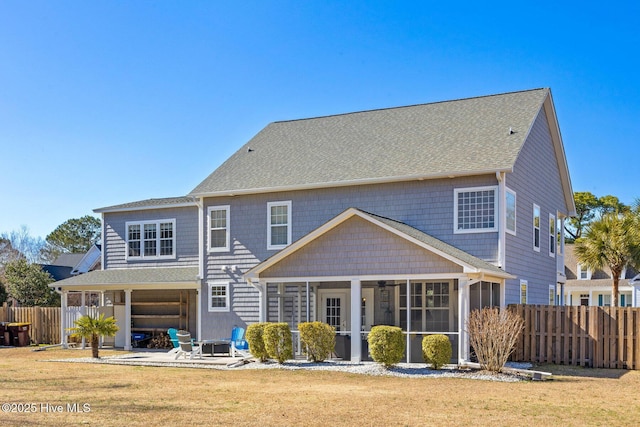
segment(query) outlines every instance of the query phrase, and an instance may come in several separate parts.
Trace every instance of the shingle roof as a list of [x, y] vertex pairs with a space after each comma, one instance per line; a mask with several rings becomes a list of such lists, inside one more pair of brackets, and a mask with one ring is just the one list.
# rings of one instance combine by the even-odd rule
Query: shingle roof
[[94, 286], [144, 284], [181, 283], [195, 283], [199, 271], [198, 267], [156, 268], [137, 268], [102, 270], [97, 270], [69, 278], [52, 284], [58, 287], [73, 286], [71, 287]]
[[191, 205], [196, 206], [194, 198], [189, 196], [180, 196], [182, 197], [159, 198], [155, 198], [138, 201], [94, 209], [94, 212], [100, 213], [103, 212], [130, 211], [135, 210], [155, 208], [168, 208], [180, 206], [187, 206]]
[[546, 88], [490, 96], [289, 121], [271, 123], [261, 131], [195, 188], [190, 194], [201, 195], [232, 194], [350, 184], [485, 173], [511, 170], [534, 121], [550, 91]]

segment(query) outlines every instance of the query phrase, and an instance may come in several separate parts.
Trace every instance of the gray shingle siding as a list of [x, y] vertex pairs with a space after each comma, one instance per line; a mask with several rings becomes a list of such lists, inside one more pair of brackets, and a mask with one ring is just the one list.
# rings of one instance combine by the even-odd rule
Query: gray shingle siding
[[[104, 247], [105, 252], [104, 259], [104, 269], [122, 268], [198, 266], [198, 215], [196, 207], [177, 208], [159, 209], [125, 212], [104, 213], [104, 226], [105, 230]], [[126, 260], [126, 222], [135, 221], [152, 221], [164, 219], [175, 219], [176, 259], [154, 260]]]
[[[205, 253], [205, 282], [233, 282], [231, 305], [235, 314], [209, 313], [203, 317], [203, 328], [221, 324], [229, 326], [257, 321], [259, 301], [258, 290], [242, 282], [241, 274], [278, 252], [274, 250], [267, 250], [267, 203], [277, 201], [292, 201], [292, 241], [299, 239], [327, 222], [350, 207], [355, 207], [368, 212], [403, 222], [484, 260], [491, 262], [497, 261], [497, 232], [461, 234], [454, 234], [453, 208], [454, 204], [454, 189], [498, 184], [495, 175], [478, 176], [345, 187], [210, 198], [204, 198], [203, 243], [207, 246], [207, 222], [206, 213], [209, 206], [230, 205], [230, 223], [231, 251], [224, 253]], [[223, 265], [238, 266], [240, 273], [220, 270]], [[207, 312], [208, 302], [206, 296], [203, 300], [203, 313]]]
[[[514, 167], [514, 172], [506, 175], [506, 186], [517, 193], [517, 235], [506, 234], [506, 271], [518, 276], [518, 280], [508, 280], [505, 299], [507, 304], [520, 302], [519, 279], [528, 280], [528, 302], [532, 304], [549, 304], [549, 285], [556, 285], [556, 257], [549, 257], [549, 213], [557, 218], [558, 211], [567, 213], [558, 170], [558, 163], [548, 129], [548, 121], [542, 109], [537, 117]], [[541, 215], [540, 230], [540, 253], [533, 250], [533, 204], [540, 206]]]

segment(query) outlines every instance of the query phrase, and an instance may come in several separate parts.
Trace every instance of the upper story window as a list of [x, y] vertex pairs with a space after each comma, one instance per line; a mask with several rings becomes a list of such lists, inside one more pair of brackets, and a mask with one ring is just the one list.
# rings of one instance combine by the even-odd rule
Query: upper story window
[[516, 235], [516, 193], [513, 191], [507, 188], [505, 193], [506, 219], [506, 231], [512, 234]]
[[291, 243], [291, 201], [284, 201], [282, 202], [269, 202], [267, 205], [268, 215], [267, 244], [267, 249], [282, 249]]
[[534, 204], [533, 209], [533, 246], [535, 251], [540, 251], [540, 207]]
[[556, 232], [556, 223], [555, 216], [551, 214], [549, 216], [549, 256], [554, 257], [555, 257], [556, 247], [556, 241], [557, 237]]
[[175, 258], [175, 219], [169, 219], [165, 220], [126, 222], [127, 242], [127, 259], [146, 259]]
[[592, 269], [583, 267], [581, 264], [578, 264], [577, 269], [577, 276], [578, 280], [591, 280], [591, 270]]
[[497, 205], [496, 186], [490, 187], [465, 188], [454, 190], [454, 210], [455, 208], [454, 229], [454, 233], [463, 233], [480, 232], [497, 231], [496, 220]]
[[230, 235], [229, 231], [230, 221], [230, 206], [226, 205], [227, 206], [212, 206], [208, 208], [208, 222], [209, 226], [208, 243], [208, 252], [226, 252], [230, 250]]

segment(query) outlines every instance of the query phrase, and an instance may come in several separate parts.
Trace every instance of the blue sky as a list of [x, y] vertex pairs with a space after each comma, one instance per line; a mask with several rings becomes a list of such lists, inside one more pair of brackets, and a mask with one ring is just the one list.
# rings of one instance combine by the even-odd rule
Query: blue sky
[[626, 204], [639, 197], [634, 161], [640, 157], [640, 7], [637, 2], [488, 2], [324, 1], [56, 1], [0, 2], [0, 233], [28, 226], [32, 235], [44, 237], [65, 220], [91, 214], [94, 208], [149, 198], [185, 195], [268, 122], [461, 98], [542, 87], [551, 87], [575, 190], [617, 195]]

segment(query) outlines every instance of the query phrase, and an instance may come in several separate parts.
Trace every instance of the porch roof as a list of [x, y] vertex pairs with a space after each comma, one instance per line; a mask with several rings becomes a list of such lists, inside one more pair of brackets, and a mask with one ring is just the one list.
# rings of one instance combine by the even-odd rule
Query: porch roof
[[516, 278], [500, 268], [404, 223], [395, 220], [380, 216], [355, 208], [349, 208], [334, 218], [248, 271], [244, 277], [249, 281], [259, 279], [261, 273], [275, 265], [349, 219], [356, 216], [382, 228], [420, 247], [462, 267], [464, 272], [468, 274], [478, 274], [503, 279]]
[[194, 287], [198, 282], [199, 267], [150, 268], [136, 268], [122, 269], [100, 270], [93, 271], [50, 284], [51, 287], [61, 288], [67, 290], [90, 288], [94, 289], [98, 288], [133, 287], [137, 285], [151, 285], [155, 284], [166, 285], [170, 284], [179, 287]]

